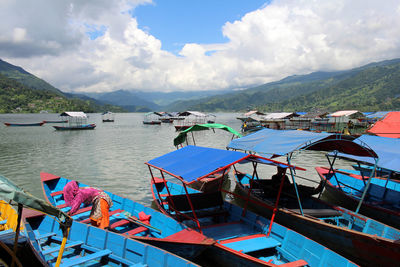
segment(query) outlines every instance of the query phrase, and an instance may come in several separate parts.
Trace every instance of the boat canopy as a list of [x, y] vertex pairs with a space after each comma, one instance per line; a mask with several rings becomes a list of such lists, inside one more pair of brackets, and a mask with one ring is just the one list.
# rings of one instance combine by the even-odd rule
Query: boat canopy
[[369, 114], [366, 114], [366, 117], [369, 119], [380, 119], [384, 117], [390, 112], [392, 111], [379, 111], [377, 112], [373, 112]]
[[190, 184], [197, 180], [228, 168], [233, 165], [240, 162], [256, 161], [261, 163], [275, 165], [275, 166], [290, 167], [294, 168], [294, 166], [272, 160], [267, 159], [254, 155], [250, 155], [242, 152], [195, 146], [190, 145], [156, 158], [149, 161], [145, 164], [165, 172], [179, 179], [186, 184]]
[[376, 122], [374, 126], [370, 129], [368, 131], [369, 133], [377, 135], [383, 137], [400, 138], [400, 112], [389, 112], [384, 118]]
[[66, 213], [55, 207], [46, 202], [45, 201], [25, 192], [25, 191], [16, 185], [11, 181], [3, 176], [0, 176], [0, 198], [2, 199], [11, 200], [30, 208], [37, 210], [56, 217], [62, 222], [66, 222], [67, 218], [70, 218]]
[[189, 132], [207, 130], [211, 128], [215, 128], [224, 130], [229, 132], [239, 137], [243, 136], [238, 132], [230, 127], [222, 124], [211, 123], [209, 124], [197, 124], [179, 133], [179, 134], [174, 140], [174, 146], [177, 146], [181, 144], [186, 140], [187, 134]]
[[329, 115], [332, 117], [339, 117], [348, 116], [346, 117], [353, 116], [363, 116], [363, 114], [357, 110], [341, 110], [343, 111], [338, 111], [331, 114]]
[[[357, 139], [353, 142], [361, 142], [365, 143], [374, 150], [374, 151], [378, 156], [379, 160], [377, 166], [386, 169], [398, 172], [400, 172], [400, 139], [367, 135], [363, 135]], [[375, 163], [374, 159], [370, 157], [363, 157], [341, 153], [337, 154], [340, 157], [349, 159], [374, 165]]]
[[87, 118], [87, 115], [83, 112], [64, 112], [60, 114], [60, 116], [64, 116], [78, 118]]
[[192, 115], [198, 117], [206, 117], [207, 115], [203, 113], [196, 111], [184, 111], [186, 112], [181, 112], [180, 111], [179, 116], [188, 116]]
[[298, 150], [305, 150], [336, 151], [354, 155], [363, 156], [376, 157], [376, 154], [368, 147], [363, 144], [352, 142], [354, 138], [350, 136], [341, 135], [326, 133], [320, 133], [296, 130], [275, 130], [266, 128], [252, 134], [233, 140], [228, 144], [227, 148], [231, 149], [247, 151], [260, 154], [267, 157], [284, 156]]
[[269, 113], [262, 117], [263, 120], [270, 120], [285, 119], [293, 117], [298, 117], [299, 115], [295, 113], [291, 112], [281, 112], [279, 113]]

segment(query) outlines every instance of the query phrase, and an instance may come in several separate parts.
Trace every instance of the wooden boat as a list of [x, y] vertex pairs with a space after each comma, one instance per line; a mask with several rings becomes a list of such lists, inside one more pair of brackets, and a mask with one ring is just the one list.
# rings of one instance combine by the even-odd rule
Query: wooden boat
[[115, 116], [115, 114], [109, 111], [107, 112], [102, 113], [102, 122], [114, 122]]
[[[106, 191], [113, 201], [113, 205], [110, 211], [110, 229], [132, 239], [138, 240], [162, 248], [185, 258], [194, 258], [208, 247], [212, 245], [214, 241], [195, 231], [193, 231], [186, 226], [175, 221], [161, 213], [134, 201], [114, 194]], [[66, 178], [43, 172], [40, 174], [44, 196], [48, 202], [66, 212], [71, 208], [65, 206], [62, 189], [70, 180]], [[91, 206], [83, 207], [72, 217], [75, 221], [86, 223], [90, 222], [89, 217]], [[144, 224], [138, 219], [140, 211], [151, 216], [150, 225]], [[79, 183], [79, 187], [86, 187], [87, 185]]]
[[[397, 228], [400, 228], [400, 183], [397, 181], [375, 178], [371, 178], [371, 182], [368, 189], [362, 204], [360, 207], [360, 213], [380, 221]], [[359, 204], [366, 186], [367, 182], [343, 171], [334, 170], [330, 172], [330, 168], [321, 167], [317, 167], [316, 170], [320, 177], [326, 181], [326, 185], [325, 190], [322, 196], [330, 202], [338, 204], [351, 210], [356, 210]]]
[[143, 121], [143, 124], [150, 125], [160, 125], [161, 123], [161, 121]]
[[66, 123], [69, 121], [65, 120], [45, 120], [42, 122], [47, 123]]
[[34, 123], [11, 123], [5, 122], [4, 124], [7, 126], [11, 127], [15, 127], [32, 126], [41, 126], [46, 123], [43, 120], [42, 122]]
[[96, 125], [97, 124], [81, 124], [83, 125], [66, 126], [52, 126], [57, 130], [61, 131], [70, 130], [90, 130], [95, 129]]
[[[369, 266], [390, 265], [394, 262], [400, 262], [400, 244], [398, 241], [400, 237], [400, 230], [393, 228], [374, 220], [341, 207], [332, 205], [310, 195], [311, 188], [305, 188], [300, 185], [298, 189], [301, 199], [301, 209], [300, 211], [296, 196], [291, 192], [282, 193], [279, 201], [280, 205], [276, 214], [276, 221], [312, 239], [363, 266]], [[242, 173], [235, 171], [235, 176], [237, 184], [237, 192], [242, 196], [251, 196], [248, 202], [242, 201], [258, 214], [268, 217], [272, 216], [275, 205], [277, 189], [273, 190], [272, 188], [266, 189], [272, 193], [265, 194], [266, 188], [260, 187], [260, 182], [266, 180], [256, 179], [251, 175]]]
[[[199, 266], [180, 257], [159, 248], [134, 240], [122, 235], [74, 221], [70, 229], [61, 261], [61, 266], [161, 266]], [[62, 231], [55, 220], [47, 215], [36, 212], [31, 212], [25, 216], [27, 232], [33, 247], [47, 265], [52, 266], [57, 258], [55, 253], [59, 252], [62, 239]]]
[[[226, 169], [238, 162], [251, 159], [264, 161], [275, 162], [264, 158], [239, 152], [192, 146], [187, 146], [152, 160], [146, 163], [150, 168], [153, 198], [159, 209], [164, 213], [179, 221], [181, 221], [209, 237], [214, 238], [216, 242], [207, 254], [218, 260], [218, 265], [231, 266], [326, 266], [330, 265], [345, 266], [356, 266], [355, 264], [338, 254], [292, 230], [253, 213], [246, 209], [241, 208], [228, 202], [223, 199], [222, 193], [233, 193], [222, 189], [216, 192], [205, 193], [186, 186], [192, 181]], [[161, 178], [153, 177], [153, 168], [161, 172]], [[171, 179], [177, 179], [181, 184], [173, 183]]]
[[[24, 265], [22, 266], [46, 266], [39, 255], [35, 253], [30, 257], [28, 262], [23, 262], [22, 260], [29, 255], [32, 250], [26, 251], [21, 250], [18, 245], [25, 237], [25, 231], [22, 235], [19, 230], [23, 228], [22, 220], [24, 207], [28, 207], [40, 211], [45, 212], [50, 215], [54, 216], [53, 223], [55, 218], [58, 221], [63, 234], [61, 247], [53, 253], [58, 254], [55, 266], [59, 267], [60, 263], [58, 259], [61, 259], [62, 253], [65, 247], [65, 242], [67, 238], [70, 226], [72, 222], [71, 218], [67, 214], [56, 208], [46, 203], [45, 201], [27, 193], [11, 181], [0, 175], [0, 198], [5, 199], [11, 202], [13, 201], [18, 204], [18, 211], [17, 222], [15, 230], [15, 234], [13, 238], [14, 242], [11, 254], [11, 267], [20, 260]], [[1, 241], [1, 249], [6, 248]], [[6, 251], [8, 255], [10, 251]], [[4, 257], [4, 254], [0, 255]]]
[[144, 117], [143, 124], [148, 125], [159, 125], [161, 124], [161, 120], [160, 119], [162, 116], [162, 114], [157, 112], [149, 112], [144, 115]]
[[53, 125], [53, 127], [57, 130], [61, 131], [74, 130], [90, 130], [95, 129], [96, 125], [96, 124], [92, 123], [88, 124], [87, 121], [87, 115], [83, 112], [64, 112], [60, 114], [60, 118], [64, 118], [63, 121], [67, 121], [67, 123], [62, 126], [57, 126]]

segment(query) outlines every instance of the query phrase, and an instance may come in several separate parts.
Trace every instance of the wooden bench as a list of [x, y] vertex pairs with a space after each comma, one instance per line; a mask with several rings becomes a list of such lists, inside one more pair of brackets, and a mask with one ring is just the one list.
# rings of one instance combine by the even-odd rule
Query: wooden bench
[[[227, 211], [222, 208], [224, 202], [222, 196], [220, 192], [213, 192], [211, 193], [197, 193], [189, 194], [190, 199], [194, 209], [198, 218], [203, 217], [208, 217], [222, 215], [226, 215]], [[171, 209], [182, 213], [191, 214], [192, 209], [188, 200], [187, 195], [174, 195], [166, 197], [166, 201]]]

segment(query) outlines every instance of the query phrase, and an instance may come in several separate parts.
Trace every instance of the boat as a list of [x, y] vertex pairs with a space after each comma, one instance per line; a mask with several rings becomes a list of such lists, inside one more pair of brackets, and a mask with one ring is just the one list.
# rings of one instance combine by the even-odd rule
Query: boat
[[[395, 179], [381, 177], [376, 177], [374, 172], [368, 176], [354, 174], [349, 171], [338, 170], [334, 168], [333, 163], [328, 167], [317, 167], [316, 170], [320, 177], [326, 181], [326, 188], [322, 196], [326, 200], [363, 214], [369, 217], [380, 221], [396, 228], [400, 228], [400, 184], [399, 180]], [[349, 153], [345, 153], [329, 154], [333, 159], [329, 162], [334, 162], [335, 158], [345, 158], [343, 159], [374, 165], [374, 170], [381, 168], [396, 172], [400, 172], [400, 159], [398, 149], [400, 146], [400, 140], [395, 138], [375, 136], [363, 135], [353, 141], [368, 145], [377, 155], [376, 157], [356, 156]]]
[[[264, 183], [270, 184], [270, 180], [261, 179], [258, 175], [259, 171], [254, 164], [252, 174], [248, 174], [238, 171], [235, 167], [235, 175], [238, 193], [242, 196], [250, 196], [250, 200], [244, 203], [258, 213], [267, 216], [275, 216], [278, 222], [305, 235], [363, 266], [390, 265], [390, 262], [400, 262], [400, 245], [398, 241], [400, 236], [400, 230], [394, 228], [350, 210], [325, 202], [314, 196], [320, 190], [314, 190], [306, 187], [306, 193], [302, 192], [305, 187], [296, 183], [296, 179], [301, 178], [299, 175], [295, 175], [295, 171], [289, 169], [292, 180], [289, 193], [280, 187], [274, 189], [262, 187]], [[355, 142], [356, 139], [347, 136], [299, 131], [277, 131], [266, 129], [252, 135], [233, 140], [227, 148], [244, 150], [272, 156], [287, 156], [289, 165], [291, 156], [294, 152], [309, 149], [328, 151], [334, 150], [350, 152], [354, 155], [361, 156], [375, 155], [371, 149], [364, 144]], [[279, 205], [273, 204], [279, 202]]]
[[[232, 134], [232, 139], [236, 137], [241, 137], [242, 135], [238, 132], [232, 128], [226, 125], [214, 123], [209, 124], [199, 124], [192, 126], [187, 129], [180, 132], [177, 137], [174, 138], [174, 145], [178, 149], [179, 147], [183, 147], [183, 144], [189, 145], [187, 134], [191, 133], [191, 139], [193, 144], [196, 145], [196, 142], [193, 133], [198, 131], [213, 130], [215, 133], [215, 129], [219, 129], [223, 130]], [[214, 191], [218, 189], [220, 183], [219, 179], [226, 179], [228, 175], [224, 175], [221, 171], [212, 175], [203, 178], [196, 181], [191, 184], [191, 187], [200, 190], [204, 192], [209, 192]]]
[[[398, 242], [400, 235], [400, 230], [394, 228], [339, 206], [332, 205], [308, 194], [314, 188], [310, 187], [303, 188], [300, 184], [298, 188], [301, 200], [301, 211], [294, 192], [282, 191], [276, 216], [276, 221], [312, 239], [363, 266], [367, 266], [390, 265], [391, 262], [400, 262], [400, 243]], [[269, 194], [265, 194], [266, 187], [261, 186], [264, 179], [256, 178], [251, 175], [235, 171], [236, 187], [236, 192], [242, 196], [249, 196], [249, 202], [241, 201], [244, 205], [248, 205], [251, 210], [266, 217], [271, 217], [275, 206], [276, 196], [277, 191], [268, 189]], [[308, 192], [304, 195], [304, 189]]]
[[[13, 259], [13, 255], [15, 255], [13, 247], [15, 239], [15, 233], [17, 229], [18, 223], [18, 214], [14, 208], [10, 204], [3, 200], [0, 200], [0, 255], [2, 255], [0, 258], [0, 263], [11, 265]], [[24, 235], [24, 225], [21, 223], [19, 231], [22, 236], [18, 239], [17, 246], [17, 251], [20, 252], [27, 240]], [[18, 253], [17, 257], [14, 258], [14, 263], [18, 266], [22, 266], [22, 264], [19, 259], [19, 258], [23, 259], [21, 253]]]
[[66, 123], [69, 121], [65, 120], [45, 120], [42, 122], [49, 123]]
[[[62, 242], [58, 249], [53, 251], [57, 260], [55, 266], [60, 266], [60, 261], [65, 245], [72, 220], [67, 214], [56, 208], [48, 204], [43, 200], [36, 197], [28, 193], [8, 179], [3, 176], [0, 176], [0, 198], [9, 201], [9, 203], [15, 202], [18, 206], [17, 217], [17, 221], [14, 232], [14, 225], [11, 232], [10, 230], [9, 234], [14, 234], [13, 240], [14, 240], [13, 248], [11, 252], [6, 250], [7, 254], [11, 255], [11, 266], [13, 266], [16, 262], [19, 267], [18, 260], [25, 266], [46, 266], [46, 263], [43, 261], [40, 253], [36, 253], [30, 254], [30, 252], [35, 251], [33, 247], [30, 247], [31, 244], [27, 232], [21, 231], [24, 227], [22, 221], [25, 209], [26, 208], [34, 209], [39, 212], [44, 212], [49, 215], [54, 216], [52, 222], [53, 224], [56, 220], [61, 227], [63, 235], [61, 238]], [[18, 244], [27, 237], [28, 237], [27, 243], [31, 249], [24, 251], [19, 248]], [[28, 257], [26, 263], [24, 257]], [[2, 250], [5, 246], [1, 245]]]
[[[208, 247], [212, 245], [214, 241], [195, 231], [193, 231], [186, 226], [177, 222], [165, 215], [130, 199], [124, 198], [107, 191], [104, 191], [109, 195], [113, 202], [113, 206], [110, 210], [110, 229], [132, 239], [138, 240], [164, 249], [185, 258], [193, 259]], [[65, 205], [62, 191], [65, 185], [71, 180], [66, 178], [43, 172], [40, 175], [44, 195], [47, 202], [59, 208], [63, 211], [67, 212], [70, 208]], [[91, 206], [82, 207], [72, 218], [76, 221], [84, 223], [90, 223], [89, 217]], [[147, 215], [151, 216], [150, 220], [147, 225], [140, 221], [140, 213], [142, 212]], [[80, 188], [89, 186], [79, 182]]]
[[160, 117], [163, 115], [157, 112], [149, 112], [144, 115], [144, 117], [143, 124], [150, 125], [160, 125], [161, 123]]
[[186, 112], [182, 112], [178, 113], [178, 117], [181, 119], [175, 120], [174, 121], [174, 126], [176, 130], [176, 131], [180, 131], [185, 130], [197, 124], [205, 124], [207, 121], [208, 115], [204, 113], [196, 111], [184, 111]]
[[102, 113], [102, 122], [114, 122], [115, 118], [115, 114], [109, 111], [107, 112]]
[[9, 127], [16, 127], [33, 126], [41, 126], [46, 123], [43, 120], [42, 122], [32, 123], [13, 123], [5, 122], [4, 124]]
[[[62, 266], [161, 266], [199, 266], [191, 262], [159, 248], [131, 239], [125, 236], [79, 222], [73, 221], [69, 231], [68, 239], [65, 244], [65, 248], [60, 262]], [[25, 220], [27, 231], [31, 244], [47, 265], [52, 266], [57, 259], [57, 252], [59, 251], [62, 240], [62, 231], [51, 216], [41, 213], [32, 211], [25, 215]]]
[[[357, 266], [354, 263], [310, 239], [290, 229], [258, 215], [246, 209], [230, 203], [223, 198], [223, 194], [234, 194], [220, 187], [219, 191], [207, 193], [191, 188], [187, 185], [196, 180], [208, 176], [216, 172], [225, 171], [231, 166], [236, 163], [249, 160], [255, 163], [261, 161], [287, 166], [287, 164], [240, 152], [195, 146], [187, 146], [146, 162], [150, 170], [153, 199], [160, 210], [178, 221], [182, 222], [203, 234], [211, 238], [215, 239], [216, 243], [209, 249], [208, 255], [218, 261], [216, 264], [226, 266], [315, 266]], [[160, 173], [160, 177], [155, 177], [153, 169]]]
[[90, 130], [95, 129], [96, 125], [96, 124], [92, 123], [88, 124], [87, 121], [87, 115], [83, 112], [64, 112], [60, 114], [60, 117], [64, 118], [68, 118], [66, 119], [61, 119], [68, 122], [63, 125], [64, 126], [59, 126], [53, 125], [54, 128], [59, 131], [80, 130]]

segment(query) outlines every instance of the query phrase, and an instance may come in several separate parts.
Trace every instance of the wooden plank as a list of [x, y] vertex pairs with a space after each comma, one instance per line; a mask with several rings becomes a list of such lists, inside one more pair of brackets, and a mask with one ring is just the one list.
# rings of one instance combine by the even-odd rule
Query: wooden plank
[[64, 263], [60, 265], [64, 267], [71, 266], [73, 266], [81, 264], [92, 260], [106, 256], [111, 254], [112, 252], [111, 250], [105, 249], [106, 250], [101, 250], [97, 252], [90, 254], [88, 254], [85, 256], [77, 258], [72, 258], [68, 260], [64, 261]]

